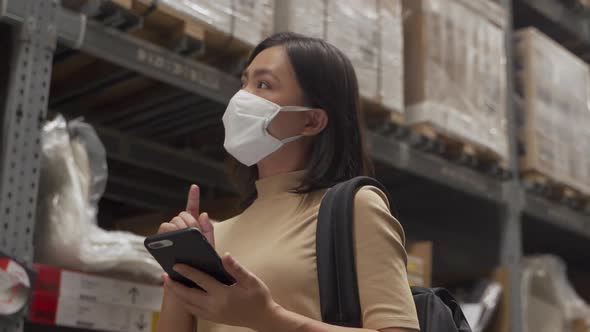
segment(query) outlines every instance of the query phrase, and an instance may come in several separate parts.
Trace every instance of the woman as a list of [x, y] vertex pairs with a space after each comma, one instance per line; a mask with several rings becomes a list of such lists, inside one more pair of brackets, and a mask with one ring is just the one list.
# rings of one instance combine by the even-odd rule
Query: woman
[[359, 122], [359, 97], [357, 81], [351, 62], [338, 50], [326, 42], [291, 33], [280, 33], [266, 39], [254, 49], [242, 77], [242, 88], [231, 100], [223, 117], [226, 134], [224, 147], [239, 163], [236, 180], [243, 191], [247, 207], [242, 214], [213, 227], [206, 213], [199, 214], [199, 195], [197, 186], [191, 186], [186, 211], [161, 226], [159, 232], [165, 232], [185, 227], [198, 226], [218, 252], [224, 253], [223, 264], [238, 282], [232, 286], [225, 286], [200, 271], [179, 264], [175, 270], [203, 287], [205, 291], [186, 288], [164, 275], [165, 295], [157, 332], [190, 332], [196, 327], [198, 332], [279, 331], [384, 331], [388, 332], [415, 331], [419, 329], [413, 300], [409, 289], [405, 267], [404, 234], [400, 224], [390, 215], [385, 195], [374, 187], [363, 187], [356, 195], [354, 204], [355, 252], [364, 330], [332, 326], [321, 322], [318, 281], [315, 260], [315, 236], [317, 213], [323, 196], [328, 188], [340, 182], [370, 172], [370, 165], [363, 144]]

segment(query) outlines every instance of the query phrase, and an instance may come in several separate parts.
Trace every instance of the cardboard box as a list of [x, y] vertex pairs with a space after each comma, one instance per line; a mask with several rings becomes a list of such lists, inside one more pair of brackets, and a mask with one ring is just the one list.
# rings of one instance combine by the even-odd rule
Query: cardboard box
[[33, 287], [33, 292], [44, 295], [52, 296], [56, 298], [61, 297], [83, 300], [89, 302], [135, 307], [152, 311], [159, 311], [163, 297], [163, 291], [162, 287], [143, 284], [98, 276], [66, 270], [51, 266], [39, 264], [35, 264], [33, 269], [37, 272], [37, 277]]
[[298, 0], [285, 0], [276, 2], [275, 11], [275, 31], [292, 31], [312, 37], [324, 39], [338, 48], [349, 58], [355, 69], [359, 84], [360, 94], [367, 99], [382, 105], [387, 109], [395, 112], [402, 113], [404, 108], [403, 95], [403, 53], [402, 18], [401, 0], [326, 0], [320, 1]]
[[158, 317], [163, 297], [163, 287], [142, 284], [66, 270], [51, 266], [39, 264], [35, 264], [34, 269], [38, 275], [33, 286], [33, 294], [28, 315], [29, 320], [38, 323], [114, 332], [139, 332], [152, 331]]
[[428, 241], [417, 242], [411, 243], [406, 246], [406, 250], [408, 255], [408, 264], [407, 268], [408, 272], [408, 279], [411, 286], [431, 287], [432, 283], [432, 242]]
[[403, 51], [404, 47], [403, 34], [403, 18], [401, 1], [380, 1], [378, 3], [378, 19], [380, 39], [379, 44], [379, 61], [380, 59], [378, 74], [378, 98], [387, 109], [403, 113], [404, 107], [404, 74]]
[[361, 95], [374, 98], [379, 95], [378, 86], [379, 52], [378, 9], [377, 4], [377, 0], [328, 0], [327, 10], [328, 18], [326, 40], [334, 45], [345, 53], [351, 61], [355, 69], [359, 84]]
[[[181, 16], [193, 21], [204, 23], [213, 29], [224, 33], [230, 37], [234, 37], [247, 45], [253, 46], [272, 33], [273, 27], [274, 0], [161, 0], [162, 4], [171, 8], [178, 12]], [[232, 41], [229, 38], [224, 42], [228, 43]]]
[[590, 194], [590, 130], [590, 112], [588, 106], [588, 93], [590, 89], [590, 72], [586, 63], [534, 28], [526, 28], [515, 33], [517, 59], [517, 89], [523, 98], [523, 113], [524, 123], [521, 129], [521, 139], [524, 143], [526, 152], [521, 161], [521, 171], [540, 173], [557, 182], [564, 184], [582, 192]]
[[406, 117], [409, 124], [429, 124], [446, 135], [461, 141], [465, 141], [495, 154], [503, 160], [508, 160], [508, 144], [506, 124], [506, 62], [504, 30], [508, 17], [502, 7], [488, 0], [404, 0], [404, 52], [405, 72], [412, 75], [405, 75], [405, 87]]
[[36, 323], [79, 328], [103, 331], [124, 332], [142, 332], [153, 331], [156, 325], [159, 314], [158, 312], [145, 309], [133, 306], [115, 305], [96, 302], [84, 299], [59, 296], [54, 294], [40, 293], [33, 293], [27, 319]]
[[502, 287], [502, 293], [500, 302], [495, 316], [493, 320], [489, 331], [498, 332], [510, 332], [512, 307], [511, 304], [512, 289], [510, 281], [510, 276], [508, 268], [502, 266], [497, 268], [496, 268], [492, 275], [492, 280], [499, 282]]
[[326, 27], [327, 21], [325, 17], [327, 2], [322, 0], [281, 0], [275, 2], [274, 24], [275, 32], [293, 31], [310, 37], [326, 39]]
[[572, 322], [572, 332], [590, 332], [590, 324], [588, 321], [581, 319], [577, 319]]
[[274, 29], [274, 0], [228, 0], [229, 7], [226, 6], [225, 10], [231, 8], [233, 11], [232, 20], [234, 20], [233, 27], [233, 36], [249, 45], [255, 46], [265, 38], [271, 35]]

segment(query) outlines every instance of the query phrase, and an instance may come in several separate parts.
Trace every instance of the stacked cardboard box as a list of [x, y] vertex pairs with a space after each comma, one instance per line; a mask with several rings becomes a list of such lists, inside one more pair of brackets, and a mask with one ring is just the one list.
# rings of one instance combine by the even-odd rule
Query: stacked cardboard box
[[[209, 27], [218, 30], [251, 46], [258, 44], [260, 41], [271, 33], [273, 29], [273, 22], [274, 0], [162, 0], [160, 5], [168, 6], [183, 14], [200, 22], [206, 23]], [[138, 0], [141, 2], [154, 2], [150, 0]], [[224, 42], [230, 42], [229, 39]]]
[[379, 8], [379, 32], [380, 36], [379, 45], [379, 69], [378, 98], [386, 108], [394, 110], [403, 115], [404, 105], [404, 69], [403, 54], [404, 50], [403, 21], [403, 15], [402, 4], [400, 0], [390, 1], [381, 0], [378, 2]]
[[506, 124], [506, 62], [504, 28], [507, 22], [507, 14], [502, 7], [488, 0], [404, 0], [404, 9], [407, 17], [404, 21], [405, 61], [406, 78], [405, 83], [406, 113], [407, 121], [411, 124], [428, 124], [444, 134], [459, 140], [468, 142], [486, 151], [492, 152], [503, 160], [508, 160], [508, 144]]
[[320, 1], [298, 0], [277, 1], [275, 9], [275, 31], [294, 31], [311, 37], [322, 38], [336, 46], [346, 54], [353, 64], [358, 78], [361, 95], [368, 99], [381, 104], [389, 110], [399, 113], [403, 112], [403, 45], [401, 0], [326, 0]]
[[28, 318], [31, 322], [104, 331], [125, 332], [133, 332], [152, 331], [155, 326], [160, 308], [163, 295], [163, 291], [161, 287], [140, 284], [64, 270], [51, 266], [36, 264], [35, 268], [37, 276], [34, 286]]
[[518, 70], [517, 75], [517, 87], [523, 98], [524, 123], [521, 132], [521, 137], [525, 144], [526, 152], [521, 163], [522, 171], [527, 172], [540, 173], [559, 183], [566, 185], [576, 190], [590, 194], [590, 129], [589, 93], [590, 89], [590, 72], [586, 63], [534, 28], [527, 28], [516, 33], [516, 46]]
[[408, 280], [411, 286], [431, 287], [432, 281], [432, 253], [433, 243], [429, 241], [412, 242], [406, 246], [408, 257], [407, 269], [408, 273]]

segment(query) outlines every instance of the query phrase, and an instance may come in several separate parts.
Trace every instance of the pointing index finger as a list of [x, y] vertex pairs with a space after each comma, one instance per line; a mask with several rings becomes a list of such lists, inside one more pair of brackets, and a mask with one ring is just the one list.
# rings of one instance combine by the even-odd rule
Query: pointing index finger
[[198, 186], [194, 184], [190, 187], [188, 194], [187, 200], [186, 211], [189, 212], [196, 220], [199, 216], [200, 202], [200, 190]]

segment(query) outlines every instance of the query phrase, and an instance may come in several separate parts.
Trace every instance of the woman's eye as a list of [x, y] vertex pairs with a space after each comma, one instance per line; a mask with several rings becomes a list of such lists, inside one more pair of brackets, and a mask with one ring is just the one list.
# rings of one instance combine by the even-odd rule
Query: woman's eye
[[269, 89], [269, 87], [268, 83], [267, 83], [263, 81], [262, 81], [258, 83], [258, 88], [261, 89]]

